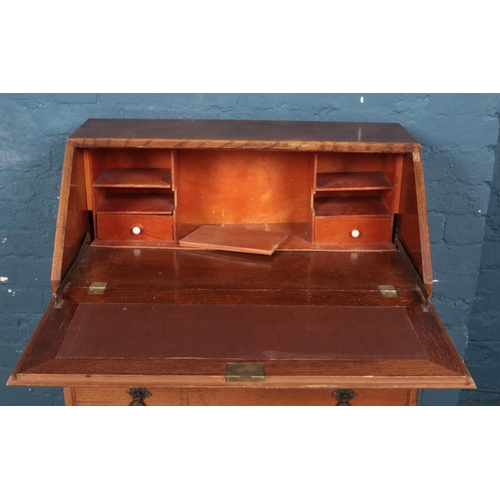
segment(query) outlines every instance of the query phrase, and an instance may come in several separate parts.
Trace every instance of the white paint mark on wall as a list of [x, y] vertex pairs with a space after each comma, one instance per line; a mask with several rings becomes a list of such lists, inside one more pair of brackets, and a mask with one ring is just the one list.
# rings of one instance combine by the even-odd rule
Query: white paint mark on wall
[[0, 278], [0, 282], [6, 282], [8, 281], [8, 277], [1, 276]]
[[364, 103], [364, 98], [362, 95], [360, 98], [360, 103]]

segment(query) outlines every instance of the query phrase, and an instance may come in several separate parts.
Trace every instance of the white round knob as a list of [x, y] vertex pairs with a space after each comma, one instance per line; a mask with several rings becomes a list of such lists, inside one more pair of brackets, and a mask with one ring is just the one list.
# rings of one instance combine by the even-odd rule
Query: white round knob
[[360, 236], [360, 231], [355, 229], [355, 230], [352, 231], [351, 234], [352, 237], [357, 238]]
[[141, 233], [141, 228], [136, 226], [132, 228], [132, 230], [133, 234], [138, 235]]

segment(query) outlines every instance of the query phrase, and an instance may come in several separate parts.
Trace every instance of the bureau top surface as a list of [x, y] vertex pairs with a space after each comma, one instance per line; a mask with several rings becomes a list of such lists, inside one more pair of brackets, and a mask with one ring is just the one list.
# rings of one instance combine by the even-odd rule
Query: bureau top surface
[[285, 121], [194, 120], [180, 119], [89, 119], [69, 137], [69, 141], [79, 146], [91, 147], [102, 146], [162, 147], [183, 148], [253, 148], [291, 150], [350, 150], [357, 151], [361, 147], [367, 151], [412, 152], [418, 143], [399, 123], [317, 122]]

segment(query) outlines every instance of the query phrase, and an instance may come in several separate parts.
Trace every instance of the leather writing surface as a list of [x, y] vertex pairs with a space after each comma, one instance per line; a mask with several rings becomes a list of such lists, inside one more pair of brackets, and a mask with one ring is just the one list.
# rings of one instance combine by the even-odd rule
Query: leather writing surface
[[226, 306], [151, 304], [97, 304], [81, 303], [57, 356], [73, 358], [83, 357], [106, 358], [154, 358], [269, 359], [310, 359], [314, 360], [337, 359], [427, 359], [404, 307], [374, 307], [364, 306], [342, 307], [314, 306]]

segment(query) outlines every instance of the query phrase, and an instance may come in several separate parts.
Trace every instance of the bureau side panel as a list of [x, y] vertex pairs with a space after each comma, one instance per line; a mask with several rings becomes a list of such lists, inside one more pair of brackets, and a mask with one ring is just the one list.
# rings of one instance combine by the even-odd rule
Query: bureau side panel
[[66, 148], [61, 186], [59, 207], [56, 230], [51, 280], [54, 292], [71, 266], [79, 251], [86, 234], [90, 231], [90, 226], [86, 195], [83, 151], [68, 144]]
[[432, 270], [425, 191], [422, 163], [420, 159], [420, 151], [416, 151], [413, 156], [405, 155], [403, 164], [401, 197], [400, 204], [400, 212], [397, 218], [396, 226], [397, 234], [424, 284], [430, 296], [432, 291]]

